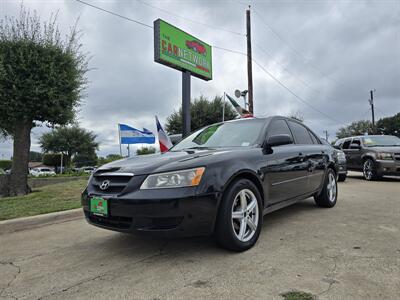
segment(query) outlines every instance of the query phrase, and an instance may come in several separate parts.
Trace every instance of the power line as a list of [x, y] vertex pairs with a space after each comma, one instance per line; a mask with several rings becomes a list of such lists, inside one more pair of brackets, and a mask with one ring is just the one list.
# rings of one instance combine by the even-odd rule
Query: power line
[[208, 27], [213, 29], [222, 31], [236, 35], [243, 36], [245, 36], [245, 34], [238, 32], [233, 31], [228, 29], [218, 27], [205, 23], [200, 22], [186, 17], [182, 16], [170, 11], [153, 5], [144, 1], [140, 0], [135, 0], [145, 5], [154, 9], [156, 9], [168, 14], [182, 19], [193, 23]]
[[[251, 60], [255, 63], [266, 73], [280, 85], [299, 100], [310, 107], [314, 110], [325, 116], [332, 121], [342, 123], [342, 122], [334, 119], [327, 114], [321, 111], [313, 106], [308, 102], [294, 92], [284, 84], [266, 69], [254, 59]], [[81, 0], [74, 0], [76, 1], [102, 11], [118, 17], [135, 23], [149, 28], [153, 28], [154, 27], [147, 24], [141, 22], [124, 16], [108, 10], [102, 8], [91, 4]], [[213, 45], [214, 48], [246, 56], [248, 55], [246, 53], [230, 49]]]
[[316, 108], [307, 101], [301, 97], [299, 96], [284, 84], [271, 73], [255, 60], [253, 58], [253, 62], [258, 65], [261, 69], [262, 70], [267, 74], [275, 81], [281, 86], [294, 96], [296, 98], [300, 101], [308, 106], [314, 110], [318, 112], [336, 123], [342, 123], [344, 122], [335, 119], [330, 116], [322, 111]]
[[295, 54], [304, 60], [305, 64], [306, 64], [310, 66], [322, 76], [327, 78], [337, 83], [337, 81], [322, 72], [314, 65], [301, 53], [296, 49], [284, 38], [274, 29], [267, 23], [264, 19], [257, 11], [253, 9], [253, 11], [265, 26], [279, 39], [284, 43], [286, 44], [288, 48], [292, 50]]
[[259, 45], [255, 42], [253, 40], [253, 43], [259, 50], [271, 58], [269, 59], [271, 60], [276, 64], [280, 66], [284, 71], [296, 79], [306, 87], [315, 92], [320, 93], [318, 90], [316, 90], [310, 86], [307, 82], [303, 81], [302, 79], [295, 75], [291, 72], [282, 64], [277, 61], [278, 60], [273, 59], [273, 56], [270, 54]]
[[74, 0], [80, 3], [91, 7], [96, 9], [110, 14], [123, 19], [127, 20], [146, 27], [154, 29], [153, 28], [153, 26], [149, 25], [144, 23], [119, 14], [105, 9], [91, 4], [81, 0]]

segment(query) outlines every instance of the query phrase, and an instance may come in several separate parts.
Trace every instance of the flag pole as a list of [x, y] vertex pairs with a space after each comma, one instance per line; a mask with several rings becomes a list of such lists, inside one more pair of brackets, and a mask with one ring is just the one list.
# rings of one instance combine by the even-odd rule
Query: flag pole
[[120, 124], [118, 124], [118, 129], [119, 141], [120, 155], [122, 158], [122, 154], [121, 139], [120, 128]]
[[224, 122], [225, 112], [225, 100], [226, 102], [225, 95], [227, 93], [224, 92], [223, 100], [223, 104], [221, 105], [223, 105], [222, 112], [222, 122]]

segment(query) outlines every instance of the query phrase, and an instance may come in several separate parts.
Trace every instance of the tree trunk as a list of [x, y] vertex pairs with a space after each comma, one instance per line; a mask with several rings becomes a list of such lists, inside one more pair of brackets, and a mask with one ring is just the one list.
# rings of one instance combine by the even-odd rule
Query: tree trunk
[[10, 189], [9, 193], [11, 197], [12, 196], [24, 195], [30, 192], [30, 189], [27, 182], [28, 172], [29, 154], [31, 142], [30, 137], [31, 130], [32, 126], [32, 122], [26, 121], [22, 121], [16, 125], [14, 134], [13, 151], [13, 159], [11, 172], [10, 179]]

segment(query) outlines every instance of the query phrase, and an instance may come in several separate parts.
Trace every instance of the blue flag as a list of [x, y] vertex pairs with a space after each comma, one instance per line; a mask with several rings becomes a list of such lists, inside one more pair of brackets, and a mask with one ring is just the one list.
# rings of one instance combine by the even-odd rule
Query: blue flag
[[144, 127], [142, 131], [129, 126], [124, 124], [119, 124], [120, 138], [121, 139], [120, 143], [123, 144], [140, 144], [144, 143], [149, 144], [154, 144], [155, 142], [155, 137], [153, 133]]

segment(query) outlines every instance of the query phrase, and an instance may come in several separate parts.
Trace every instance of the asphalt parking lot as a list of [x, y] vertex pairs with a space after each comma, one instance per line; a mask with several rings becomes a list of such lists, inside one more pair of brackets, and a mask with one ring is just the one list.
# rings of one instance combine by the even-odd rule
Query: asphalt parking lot
[[259, 241], [253, 249], [243, 253], [233, 253], [220, 249], [208, 238], [196, 238], [176, 240], [168, 240], [131, 236], [99, 229], [88, 225], [81, 219], [8, 234], [0, 235], [0, 299], [42, 299], [87, 298], [108, 299], [113, 298], [146, 299], [282, 299], [281, 294], [293, 290], [309, 292], [319, 299], [400, 299], [400, 178], [388, 178], [378, 182], [365, 182], [358, 173], [352, 173], [346, 182], [339, 184], [339, 198], [337, 206], [332, 209], [317, 208], [311, 199], [266, 216]]

